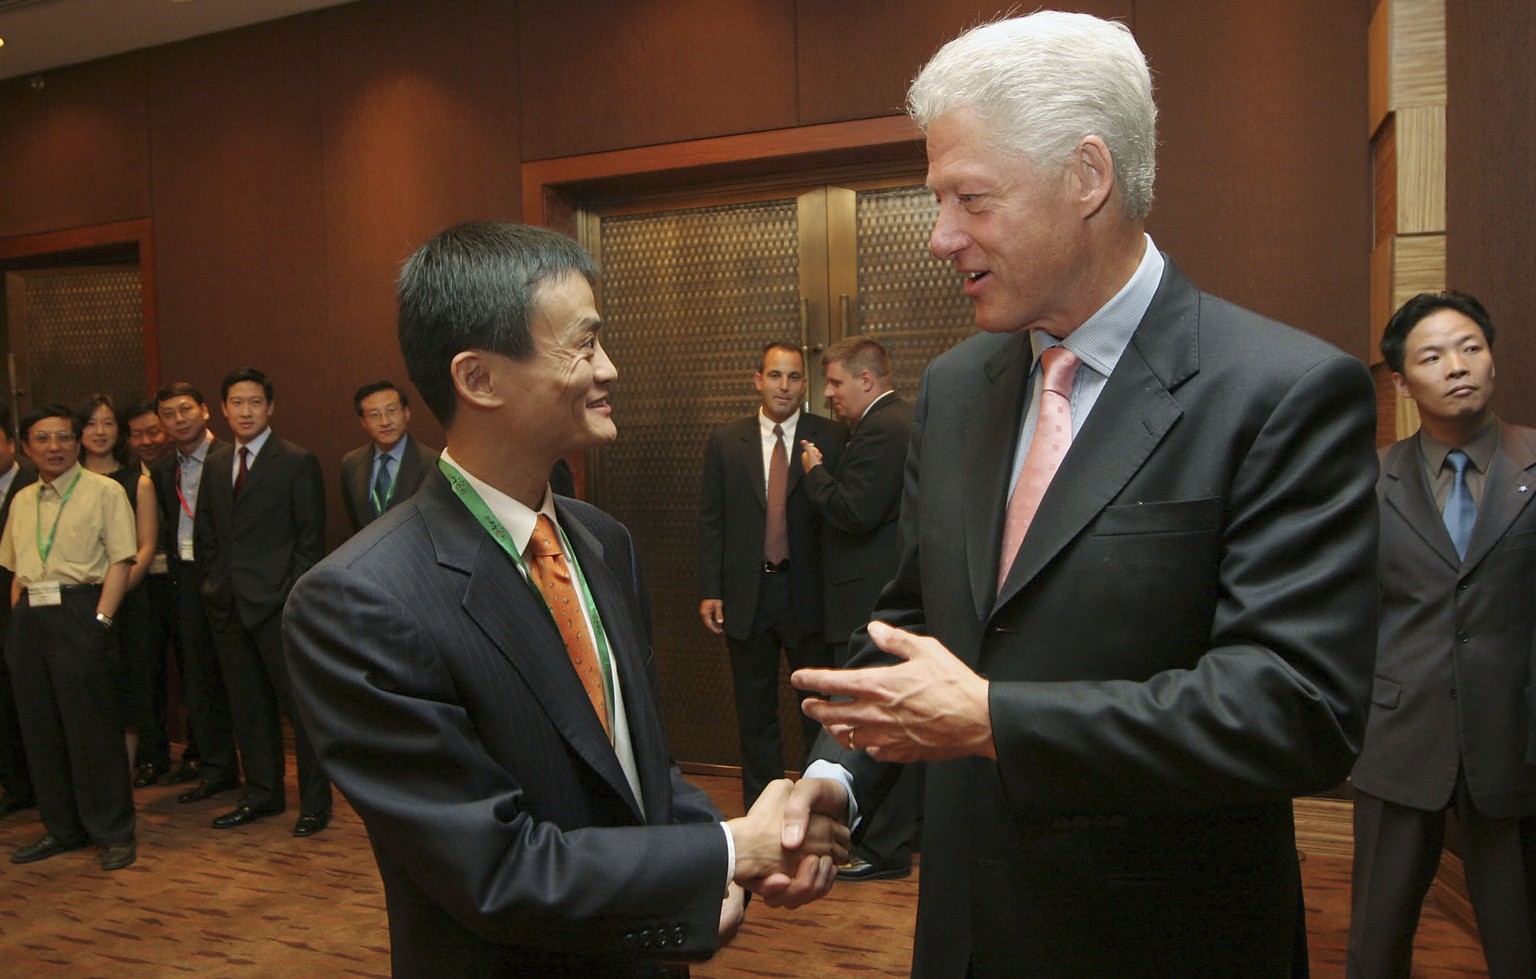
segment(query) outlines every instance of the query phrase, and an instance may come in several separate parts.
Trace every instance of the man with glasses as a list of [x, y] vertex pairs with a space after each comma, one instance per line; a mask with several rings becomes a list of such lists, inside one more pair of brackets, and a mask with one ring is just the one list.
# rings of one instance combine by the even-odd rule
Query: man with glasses
[[40, 477], [16, 496], [0, 544], [0, 564], [14, 572], [9, 598], [13, 608], [6, 651], [44, 836], [12, 853], [12, 864], [31, 863], [97, 843], [103, 871], [119, 870], [135, 862], [135, 815], [115, 675], [118, 653], [114, 622], [137, 548], [134, 517], [127, 497], [115, 481], [84, 469], [78, 460], [79, 421], [67, 407], [52, 405], [34, 410], [22, 421], [22, 441]]
[[390, 381], [383, 379], [361, 386], [354, 396], [354, 406], [362, 427], [372, 441], [347, 453], [342, 460], [341, 481], [342, 497], [353, 534], [394, 506], [415, 494], [430, 467], [435, 465], [440, 451], [422, 445], [407, 434], [410, 419], [409, 398]]

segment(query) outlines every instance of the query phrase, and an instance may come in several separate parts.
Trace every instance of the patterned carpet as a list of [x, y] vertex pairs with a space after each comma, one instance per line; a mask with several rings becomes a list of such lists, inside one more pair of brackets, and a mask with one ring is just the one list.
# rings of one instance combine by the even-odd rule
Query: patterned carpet
[[[339, 797], [334, 821], [325, 832], [305, 840], [291, 837], [294, 811], [233, 830], [214, 831], [207, 821], [235, 805], [234, 792], [188, 806], [175, 802], [179, 787], [155, 787], [139, 791], [139, 858], [135, 866], [113, 873], [101, 872], [94, 847], [20, 867], [0, 859], [0, 976], [135, 979], [158, 977], [388, 977], [388, 941], [382, 892], [362, 824]], [[909, 968], [917, 874], [907, 880], [838, 886], [826, 900], [796, 911], [775, 911], [755, 901], [736, 943], [692, 972], [698, 977], [906, 976]], [[1323, 829], [1302, 836], [1313, 976], [1341, 976], [1348, 912], [1347, 834], [1339, 851], [1337, 811], [1299, 816]], [[1485, 975], [1475, 940], [1431, 904], [1426, 909], [1414, 975], [1431, 979]], [[0, 857], [42, 834], [33, 810], [0, 821]], [[739, 811], [739, 782], [701, 775], [697, 778], [728, 814]]]

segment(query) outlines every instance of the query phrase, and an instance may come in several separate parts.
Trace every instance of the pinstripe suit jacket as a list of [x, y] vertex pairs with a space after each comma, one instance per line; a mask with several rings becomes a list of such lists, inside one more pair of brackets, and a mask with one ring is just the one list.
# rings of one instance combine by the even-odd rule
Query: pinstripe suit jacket
[[649, 976], [657, 959], [704, 958], [714, 950], [726, 868], [726, 845], [715, 810], [701, 792], [685, 783], [668, 755], [655, 693], [648, 604], [631, 540], [623, 526], [591, 506], [560, 496], [555, 508], [592, 591], [617, 663], [645, 804], [637, 804], [542, 601], [435, 470], [417, 495], [368, 526], [304, 577], [291, 594], [284, 621], [294, 698], [325, 769], [366, 823], [385, 886], [396, 976], [543, 974]]

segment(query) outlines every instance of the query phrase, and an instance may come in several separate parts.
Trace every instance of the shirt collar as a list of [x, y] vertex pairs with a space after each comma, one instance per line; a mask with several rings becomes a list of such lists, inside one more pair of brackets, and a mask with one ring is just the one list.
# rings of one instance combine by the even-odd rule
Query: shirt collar
[[253, 458], [259, 454], [271, 435], [272, 430], [268, 427], [248, 442], [242, 443], [236, 440], [236, 452], [242, 447], [250, 449], [250, 456]]
[[874, 407], [887, 398], [895, 395], [894, 389], [890, 389], [878, 395], [868, 404], [859, 417], [859, 423], [863, 421]]
[[1144, 235], [1145, 247], [1141, 261], [1130, 279], [1111, 299], [1071, 333], [1065, 340], [1060, 340], [1040, 330], [1031, 333], [1032, 351], [1037, 362], [1042, 351], [1058, 344], [1067, 348], [1077, 355], [1083, 364], [1106, 378], [1110, 375], [1151, 304], [1163, 275], [1165, 260], [1148, 235]]
[[80, 462], [76, 462], [72, 466], [50, 482], [40, 476], [38, 482], [40, 493], [50, 490], [57, 495], [62, 495], [61, 486], [67, 489], [71, 482], [81, 470]]
[[190, 455], [182, 453], [178, 447], [177, 451], [178, 458], [183, 465], [192, 462], [202, 463], [214, 440], [212, 432], [205, 430], [205, 435], [199, 446]]
[[492, 514], [510, 534], [514, 546], [518, 554], [525, 554], [539, 515], [545, 515], [558, 524], [553, 501], [553, 495], [546, 485], [541, 505], [537, 510], [530, 509], [518, 501], [475, 476], [460, 464], [444, 449], [441, 458], [455, 468], [476, 491]]
[[781, 423], [775, 422], [770, 418], [759, 408], [758, 416], [761, 436], [765, 440], [772, 437], [775, 424], [781, 425], [784, 432], [791, 435], [795, 432], [801, 412], [798, 408], [788, 419]]
[[387, 457], [397, 464], [401, 461], [403, 451], [408, 434], [402, 434], [401, 438], [387, 451], [380, 452], [375, 443], [374, 450], [374, 459], [376, 463], [380, 458]]
[[1458, 447], [1450, 446], [1436, 439], [1421, 428], [1419, 433], [1420, 447], [1429, 474], [1439, 473], [1444, 466], [1446, 456], [1455, 448], [1460, 448], [1469, 458], [1471, 466], [1479, 473], [1487, 473], [1499, 444], [1499, 426], [1495, 417], [1490, 417], [1488, 423], [1476, 434], [1464, 444]]

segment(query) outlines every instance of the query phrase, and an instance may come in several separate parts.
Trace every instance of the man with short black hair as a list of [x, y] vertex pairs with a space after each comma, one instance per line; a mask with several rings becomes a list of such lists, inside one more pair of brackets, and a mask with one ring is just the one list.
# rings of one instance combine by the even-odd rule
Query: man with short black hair
[[325, 554], [325, 495], [319, 462], [310, 451], [273, 435], [268, 422], [275, 410], [272, 382], [255, 368], [243, 368], [226, 375], [221, 385], [222, 410], [234, 434], [234, 446], [216, 445], [208, 454], [205, 477], [206, 519], [196, 521], [196, 554], [206, 565], [202, 594], [230, 702], [233, 723], [246, 777], [246, 791], [237, 808], [212, 820], [216, 829], [234, 828], [285, 811], [283, 713], [292, 720], [300, 796], [300, 814], [292, 835], [307, 838], [328, 826], [332, 805], [331, 785], [318, 764], [300, 716], [292, 712], [281, 632], [281, 612], [293, 583]]
[[1499, 979], [1536, 975], [1532, 953], [1532, 899], [1536, 883], [1524, 870], [1520, 820], [1536, 815], [1536, 758], [1528, 749], [1533, 732], [1530, 702], [1532, 641], [1536, 633], [1536, 549], [1528, 545], [1536, 535], [1536, 430], [1501, 422], [1494, 412], [1494, 323], [1481, 302], [1462, 292], [1417, 294], [1392, 316], [1379, 342], [1399, 397], [1414, 401], [1422, 424], [1418, 432], [1383, 451], [1379, 483], [1381, 614], [1375, 684], [1363, 748], [1353, 770], [1355, 842], [1348, 975], [1355, 979], [1408, 976], [1422, 902], [1440, 863], [1447, 813], [1455, 812], [1469, 892], [1490, 976]]
[[66, 407], [52, 404], [32, 411], [22, 420], [21, 438], [40, 478], [17, 496], [0, 540], [0, 564], [14, 572], [9, 598], [13, 608], [5, 654], [14, 684], [18, 712], [45, 835], [11, 854], [12, 864], [32, 863], [96, 842], [103, 871], [121, 870], [136, 860], [135, 817], [117, 678], [119, 652], [113, 621], [122, 601], [137, 548], [136, 527], [130, 502], [117, 481], [85, 469], [79, 461], [80, 419]]
[[142, 465], [146, 471], [172, 451], [174, 446], [170, 437], [162, 428], [154, 399], [148, 399], [130, 404], [124, 413], [128, 431], [127, 442], [135, 457]]
[[349, 522], [354, 533], [415, 493], [438, 456], [438, 450], [423, 446], [408, 434], [410, 419], [409, 397], [389, 380], [379, 380], [359, 387], [352, 402], [363, 429], [370, 436], [370, 442], [347, 453], [342, 460], [341, 475], [342, 496]]

